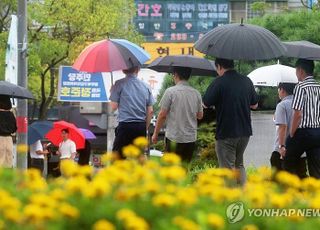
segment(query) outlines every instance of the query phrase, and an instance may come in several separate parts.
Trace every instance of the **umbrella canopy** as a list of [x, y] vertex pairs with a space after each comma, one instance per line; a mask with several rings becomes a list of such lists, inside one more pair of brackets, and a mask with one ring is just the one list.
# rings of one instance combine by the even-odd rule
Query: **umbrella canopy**
[[123, 39], [109, 39], [100, 41], [94, 43], [85, 48], [73, 64], [73, 68], [80, 71], [91, 72], [110, 72], [119, 70], [128, 69], [135, 66], [139, 66], [143, 64], [150, 59], [150, 55], [140, 47], [135, 44]]
[[290, 57], [307, 59], [312, 60], [320, 60], [320, 46], [311, 42], [307, 41], [293, 41], [291, 42], [283, 42], [287, 49], [285, 56]]
[[47, 121], [37, 121], [28, 126], [28, 143], [29, 145], [34, 143], [39, 140], [43, 139], [48, 132], [53, 128], [53, 122]]
[[80, 129], [79, 129], [73, 124], [63, 121], [53, 122], [53, 129], [50, 130], [45, 136], [47, 139], [51, 141], [54, 145], [59, 146], [59, 145], [62, 141], [61, 132], [63, 129], [68, 129], [69, 131], [69, 138], [73, 141], [75, 142], [77, 149], [81, 149], [85, 147], [85, 138], [83, 134]]
[[239, 60], [264, 60], [279, 57], [284, 55], [286, 51], [285, 47], [277, 37], [270, 31], [262, 27], [242, 23], [240, 24], [230, 24], [216, 27], [207, 33], [195, 43], [195, 49], [205, 54], [220, 58]]
[[214, 75], [215, 71], [215, 66], [213, 61], [210, 61], [204, 58], [195, 57], [190, 55], [174, 55], [170, 56], [158, 57], [147, 67], [154, 70], [160, 72], [172, 73], [173, 69], [172, 67], [178, 66], [181, 67], [188, 67], [192, 69], [191, 75], [207, 76], [211, 76]]
[[89, 140], [90, 139], [96, 139], [96, 137], [93, 132], [87, 129], [79, 128], [83, 134], [85, 138], [85, 139]]
[[292, 83], [297, 83], [298, 81], [295, 68], [279, 64], [274, 64], [276, 65], [271, 65], [258, 68], [250, 73], [248, 76], [252, 81], [255, 86], [278, 86], [279, 82]]
[[34, 99], [33, 95], [25, 88], [22, 87], [5, 81], [0, 81], [0, 95], [7, 95], [13, 98], [26, 99]]

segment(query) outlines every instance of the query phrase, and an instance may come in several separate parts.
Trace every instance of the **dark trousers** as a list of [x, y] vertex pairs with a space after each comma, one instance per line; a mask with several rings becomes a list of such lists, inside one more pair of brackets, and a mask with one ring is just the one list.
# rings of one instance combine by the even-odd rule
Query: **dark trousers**
[[298, 129], [295, 134], [292, 138], [289, 136], [286, 141], [286, 145], [287, 151], [284, 160], [284, 169], [290, 173], [297, 174], [297, 167], [299, 160], [300, 156], [306, 151], [308, 165], [309, 175], [316, 178], [320, 178], [320, 128], [306, 128], [304, 129]]
[[123, 122], [120, 122], [118, 126], [115, 130], [115, 138], [112, 151], [117, 152], [120, 156], [121, 160], [122, 159], [126, 158], [124, 157], [122, 152], [122, 148], [132, 143], [134, 139], [138, 138], [136, 137], [146, 136], [146, 123], [144, 122], [131, 122], [127, 123]]
[[[276, 151], [274, 151], [271, 156], [270, 160], [271, 166], [275, 168], [278, 171], [284, 170], [283, 163], [284, 165], [284, 160], [280, 158], [280, 153]], [[296, 166], [297, 175], [301, 178], [303, 178], [307, 177], [307, 166], [306, 157], [302, 157], [304, 158], [300, 158], [297, 165]]]
[[195, 142], [183, 143], [177, 143], [170, 140], [166, 138], [165, 143], [165, 152], [173, 152], [180, 156], [182, 160], [182, 161], [189, 162], [192, 160], [193, 153], [195, 149]]
[[40, 170], [41, 175], [42, 174], [44, 169], [44, 160], [42, 159], [31, 158], [31, 161], [30, 168], [35, 168], [39, 170]]

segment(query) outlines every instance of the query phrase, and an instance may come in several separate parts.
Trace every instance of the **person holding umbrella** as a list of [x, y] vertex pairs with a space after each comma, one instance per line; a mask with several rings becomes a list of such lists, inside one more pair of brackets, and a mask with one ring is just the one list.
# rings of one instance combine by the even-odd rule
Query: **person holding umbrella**
[[134, 139], [141, 136], [145, 136], [151, 120], [153, 112], [153, 107], [154, 101], [151, 90], [145, 83], [137, 78], [140, 67], [136, 66], [122, 71], [126, 76], [124, 79], [118, 80], [112, 88], [110, 97], [111, 103], [111, 107], [113, 111], [118, 110], [118, 115], [117, 119], [119, 123], [115, 131], [115, 138], [112, 151], [118, 153], [121, 159], [125, 158], [122, 153], [122, 148], [132, 143]]
[[197, 90], [191, 87], [188, 83], [192, 69], [187, 67], [181, 67], [175, 66], [173, 69], [173, 75], [175, 86], [168, 88], [165, 92], [160, 102], [161, 109], [158, 116], [154, 132], [152, 137], [152, 141], [155, 145], [158, 140], [158, 135], [163, 124], [167, 122], [166, 128], [165, 151], [168, 152], [174, 152], [180, 156], [184, 162], [190, 162], [192, 158], [195, 148], [195, 144], [197, 136], [197, 120], [203, 119], [203, 111], [201, 95]]
[[0, 167], [4, 167], [11, 168], [13, 165], [13, 145], [12, 134], [16, 132], [17, 128], [15, 116], [14, 115], [11, 111], [12, 107], [10, 99], [10, 97], [5, 95], [0, 95]]
[[56, 154], [60, 156], [60, 160], [64, 160], [69, 159], [73, 160], [75, 158], [76, 154], [76, 144], [70, 139], [69, 138], [69, 130], [67, 129], [63, 129], [61, 130], [61, 134], [63, 141], [59, 144], [59, 148]]
[[289, 136], [286, 141], [286, 145], [283, 149], [284, 161], [284, 169], [293, 174], [297, 174], [297, 165], [301, 155], [306, 151], [309, 174], [314, 177], [320, 179], [320, 98], [320, 84], [313, 78], [314, 64], [313, 60], [299, 59], [296, 63], [296, 73], [299, 80], [300, 81], [294, 89], [294, 93], [292, 107], [294, 111], [292, 117], [292, 122]]
[[216, 150], [218, 158], [219, 167], [239, 170], [240, 176], [237, 182], [243, 185], [247, 179], [243, 162], [243, 155], [249, 141], [249, 137], [252, 135], [251, 116], [250, 109], [256, 109], [258, 105], [258, 97], [256, 93], [252, 82], [249, 78], [238, 73], [234, 69], [234, 61], [232, 60], [218, 58], [215, 60], [216, 70], [219, 77], [209, 86], [203, 98], [204, 105], [207, 107], [215, 106], [217, 116], [216, 139]]

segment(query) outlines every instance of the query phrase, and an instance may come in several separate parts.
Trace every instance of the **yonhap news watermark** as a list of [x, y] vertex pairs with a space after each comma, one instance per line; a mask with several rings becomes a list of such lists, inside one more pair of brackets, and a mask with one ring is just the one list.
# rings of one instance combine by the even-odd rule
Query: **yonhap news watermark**
[[245, 208], [244, 203], [240, 202], [234, 202], [227, 206], [226, 211], [226, 215], [229, 222], [230, 223], [236, 223], [242, 220], [246, 217], [291, 217], [289, 216], [296, 217], [294, 216], [310, 218], [315, 217], [320, 217], [320, 209], [304, 208]]

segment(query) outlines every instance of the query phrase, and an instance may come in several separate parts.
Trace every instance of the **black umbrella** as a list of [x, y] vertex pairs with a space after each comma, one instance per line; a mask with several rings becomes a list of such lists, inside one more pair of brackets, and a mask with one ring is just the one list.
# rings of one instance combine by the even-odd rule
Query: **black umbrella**
[[26, 99], [34, 99], [33, 95], [26, 89], [20, 86], [4, 81], [0, 81], [0, 95], [7, 95], [13, 98]]
[[287, 49], [285, 56], [290, 57], [307, 59], [312, 60], [320, 60], [320, 46], [311, 42], [301, 40], [303, 41], [299, 41], [283, 42]]
[[258, 26], [240, 23], [242, 24], [229, 24], [217, 27], [207, 33], [195, 43], [195, 49], [205, 54], [220, 58], [239, 60], [266, 60], [282, 56], [286, 53], [286, 48], [281, 42], [273, 33], [266, 29]]
[[173, 67], [187, 67], [192, 69], [191, 75], [206, 76], [211, 76], [215, 74], [215, 68], [214, 61], [210, 61], [204, 58], [197, 57], [189, 55], [171, 55], [173, 56], [168, 55], [170, 56], [159, 57], [149, 64], [148, 67], [149, 68], [154, 70], [160, 72], [172, 73], [173, 69]]

